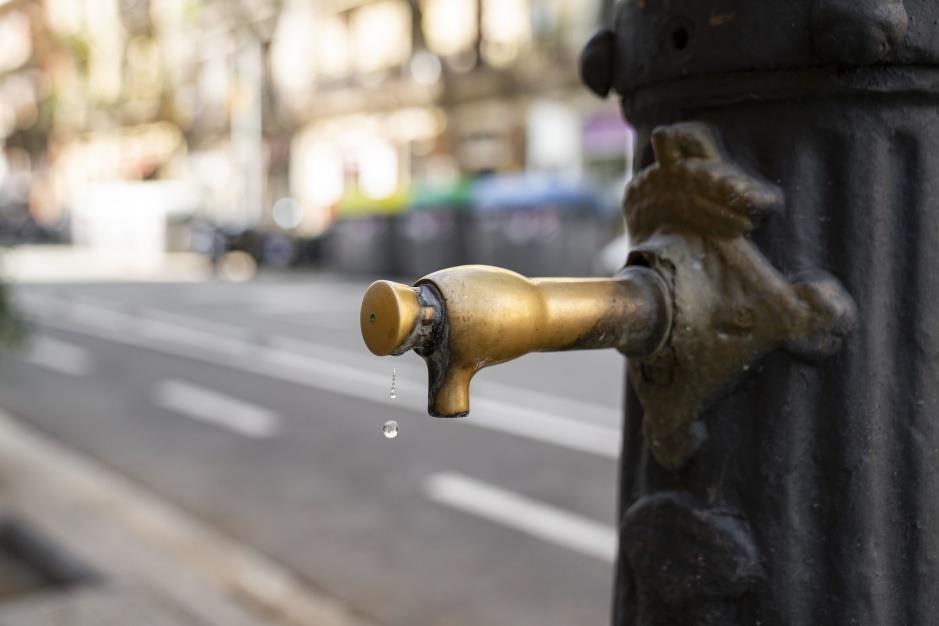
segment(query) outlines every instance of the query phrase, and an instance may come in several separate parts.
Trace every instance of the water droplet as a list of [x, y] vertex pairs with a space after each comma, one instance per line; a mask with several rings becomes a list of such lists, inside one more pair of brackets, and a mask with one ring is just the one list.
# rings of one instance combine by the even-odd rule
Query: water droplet
[[398, 435], [399, 429], [398, 423], [394, 420], [388, 420], [383, 424], [382, 431], [385, 438], [389, 439], [393, 439]]
[[397, 398], [396, 380], [396, 368], [393, 368], [392, 378], [391, 383], [391, 387], [389, 392], [389, 396], [392, 400]]

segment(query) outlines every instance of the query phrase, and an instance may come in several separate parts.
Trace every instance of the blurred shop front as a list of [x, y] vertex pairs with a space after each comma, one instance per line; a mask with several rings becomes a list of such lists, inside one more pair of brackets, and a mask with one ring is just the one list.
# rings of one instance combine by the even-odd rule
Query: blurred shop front
[[616, 199], [621, 193], [629, 160], [630, 130], [621, 122], [613, 123], [615, 113], [602, 110], [586, 114], [573, 102], [522, 99], [515, 101], [487, 101], [455, 107], [448, 113], [436, 107], [315, 122], [295, 140], [292, 152], [294, 195], [303, 199], [322, 226], [335, 219], [329, 231], [327, 257], [329, 266], [337, 271], [375, 274], [383, 272], [415, 277], [445, 266], [467, 263], [495, 264], [530, 274], [574, 275], [595, 273], [594, 255], [623, 229]]
[[166, 121], [127, 127], [63, 139], [54, 146], [55, 164], [51, 180], [54, 196], [69, 207], [70, 239], [74, 244], [127, 258], [128, 263], [158, 266], [166, 249], [181, 246], [170, 224], [194, 213], [199, 205], [197, 189], [183, 182], [156, 181], [156, 173], [185, 148], [180, 129]]
[[[609, 230], [603, 195], [594, 189], [611, 181], [593, 181], [596, 142], [586, 125], [597, 104], [581, 92], [575, 69], [578, 50], [600, 17], [601, 2], [518, 0], [442, 0], [308, 3], [298, 0], [285, 3], [271, 46], [273, 80], [287, 119], [297, 127], [290, 145], [290, 195], [304, 206], [303, 229], [312, 235], [325, 230], [326, 264], [337, 271], [417, 276], [442, 266], [468, 262], [504, 263], [510, 257], [542, 260], [527, 269], [556, 273], [577, 273], [582, 265], [558, 262], [578, 255], [557, 253], [548, 243], [532, 244], [538, 237], [585, 246], [586, 264]], [[619, 165], [626, 161], [625, 131], [619, 127], [612, 142], [620, 142]], [[512, 187], [512, 198], [493, 199], [492, 189]], [[549, 192], [543, 180], [557, 179]], [[492, 232], [498, 242], [481, 242]]]
[[[108, 228], [92, 225], [103, 221], [156, 222], [145, 201], [134, 218], [89, 206], [89, 198], [125, 197], [133, 189], [152, 189], [163, 207], [163, 227], [153, 226], [152, 240], [171, 250], [194, 249], [215, 259], [234, 249], [276, 266], [319, 262], [339, 271], [412, 275], [459, 262], [511, 263], [511, 257], [542, 260], [537, 273], [577, 273], [576, 263], [550, 264], [565, 257], [537, 237], [583, 246], [586, 260], [619, 225], [609, 226], [607, 190], [621, 186], [628, 166], [628, 134], [614, 110], [582, 93], [575, 65], [580, 48], [597, 26], [606, 3], [600, 0], [248, 0], [236, 12], [223, 0], [42, 0], [43, 10], [6, 19], [0, 7], [0, 32], [20, 33], [21, 49], [6, 55], [22, 68], [0, 83], [1, 90], [30, 82], [34, 98], [0, 120], [27, 126], [36, 117], [35, 142], [23, 133], [7, 141], [7, 153], [23, 145], [36, 180], [31, 198], [35, 212], [74, 223], [76, 241], [99, 242]], [[47, 36], [48, 46], [33, 46], [27, 32]], [[514, 189], [496, 203], [493, 189]], [[184, 190], [172, 201], [160, 189]], [[500, 243], [480, 241], [490, 231]], [[159, 180], [173, 185], [141, 185]]]

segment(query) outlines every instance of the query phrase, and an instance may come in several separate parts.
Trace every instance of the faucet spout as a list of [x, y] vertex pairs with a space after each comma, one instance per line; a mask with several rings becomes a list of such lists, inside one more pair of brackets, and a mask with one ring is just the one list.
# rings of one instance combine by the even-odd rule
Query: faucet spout
[[667, 339], [671, 315], [667, 285], [656, 271], [643, 267], [628, 267], [618, 276], [606, 279], [578, 278], [545, 278], [529, 279], [503, 268], [475, 265], [445, 269], [423, 277], [412, 287], [381, 280], [371, 285], [363, 298], [360, 320], [363, 337], [368, 348], [377, 355], [401, 354], [413, 349], [427, 361], [429, 376], [429, 414], [441, 417], [466, 416], [470, 407], [469, 382], [480, 369], [520, 357], [530, 352], [614, 348], [630, 356], [649, 356]]

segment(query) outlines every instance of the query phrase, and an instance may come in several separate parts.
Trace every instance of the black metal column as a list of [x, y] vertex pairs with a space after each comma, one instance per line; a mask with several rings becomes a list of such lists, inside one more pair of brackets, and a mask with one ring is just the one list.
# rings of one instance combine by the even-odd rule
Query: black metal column
[[784, 190], [786, 210], [767, 219], [752, 238], [774, 265], [790, 277], [822, 269], [838, 278], [857, 303], [859, 324], [836, 357], [812, 364], [777, 350], [747, 370], [702, 415], [708, 437], [689, 463], [677, 473], [661, 468], [650, 455], [642, 434], [642, 409], [628, 383], [621, 484], [621, 544], [612, 620], [616, 626], [751, 625], [925, 625], [937, 623], [939, 612], [939, 3], [829, 0], [774, 3], [749, 0], [673, 1], [629, 0], [620, 6], [615, 33], [596, 39], [585, 55], [585, 79], [597, 92], [613, 86], [623, 97], [624, 113], [639, 129], [640, 168], [650, 163], [649, 136], [655, 126], [693, 120], [713, 126], [736, 163]]

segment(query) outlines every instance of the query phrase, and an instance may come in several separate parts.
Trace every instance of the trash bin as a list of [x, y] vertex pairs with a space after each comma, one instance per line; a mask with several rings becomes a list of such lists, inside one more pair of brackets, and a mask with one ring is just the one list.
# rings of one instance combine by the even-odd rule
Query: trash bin
[[368, 198], [358, 193], [352, 193], [343, 198], [337, 209], [337, 218], [325, 242], [325, 260], [328, 268], [339, 273], [350, 274], [387, 274], [396, 275], [400, 273], [396, 263], [395, 244], [395, 232], [398, 227], [399, 215], [406, 205], [407, 197], [402, 192], [379, 200]]
[[466, 180], [453, 184], [441, 186], [427, 185], [415, 185], [407, 209], [400, 217], [398, 227], [395, 232], [398, 269], [403, 276], [416, 278], [446, 267], [469, 263], [466, 234], [468, 217], [471, 204], [470, 185]]
[[467, 229], [468, 257], [474, 262], [500, 266], [531, 276], [589, 275], [595, 273], [594, 255], [617, 234], [616, 217], [605, 209], [599, 193], [589, 186], [563, 181], [544, 175], [493, 176], [477, 181], [472, 187], [473, 207]]

